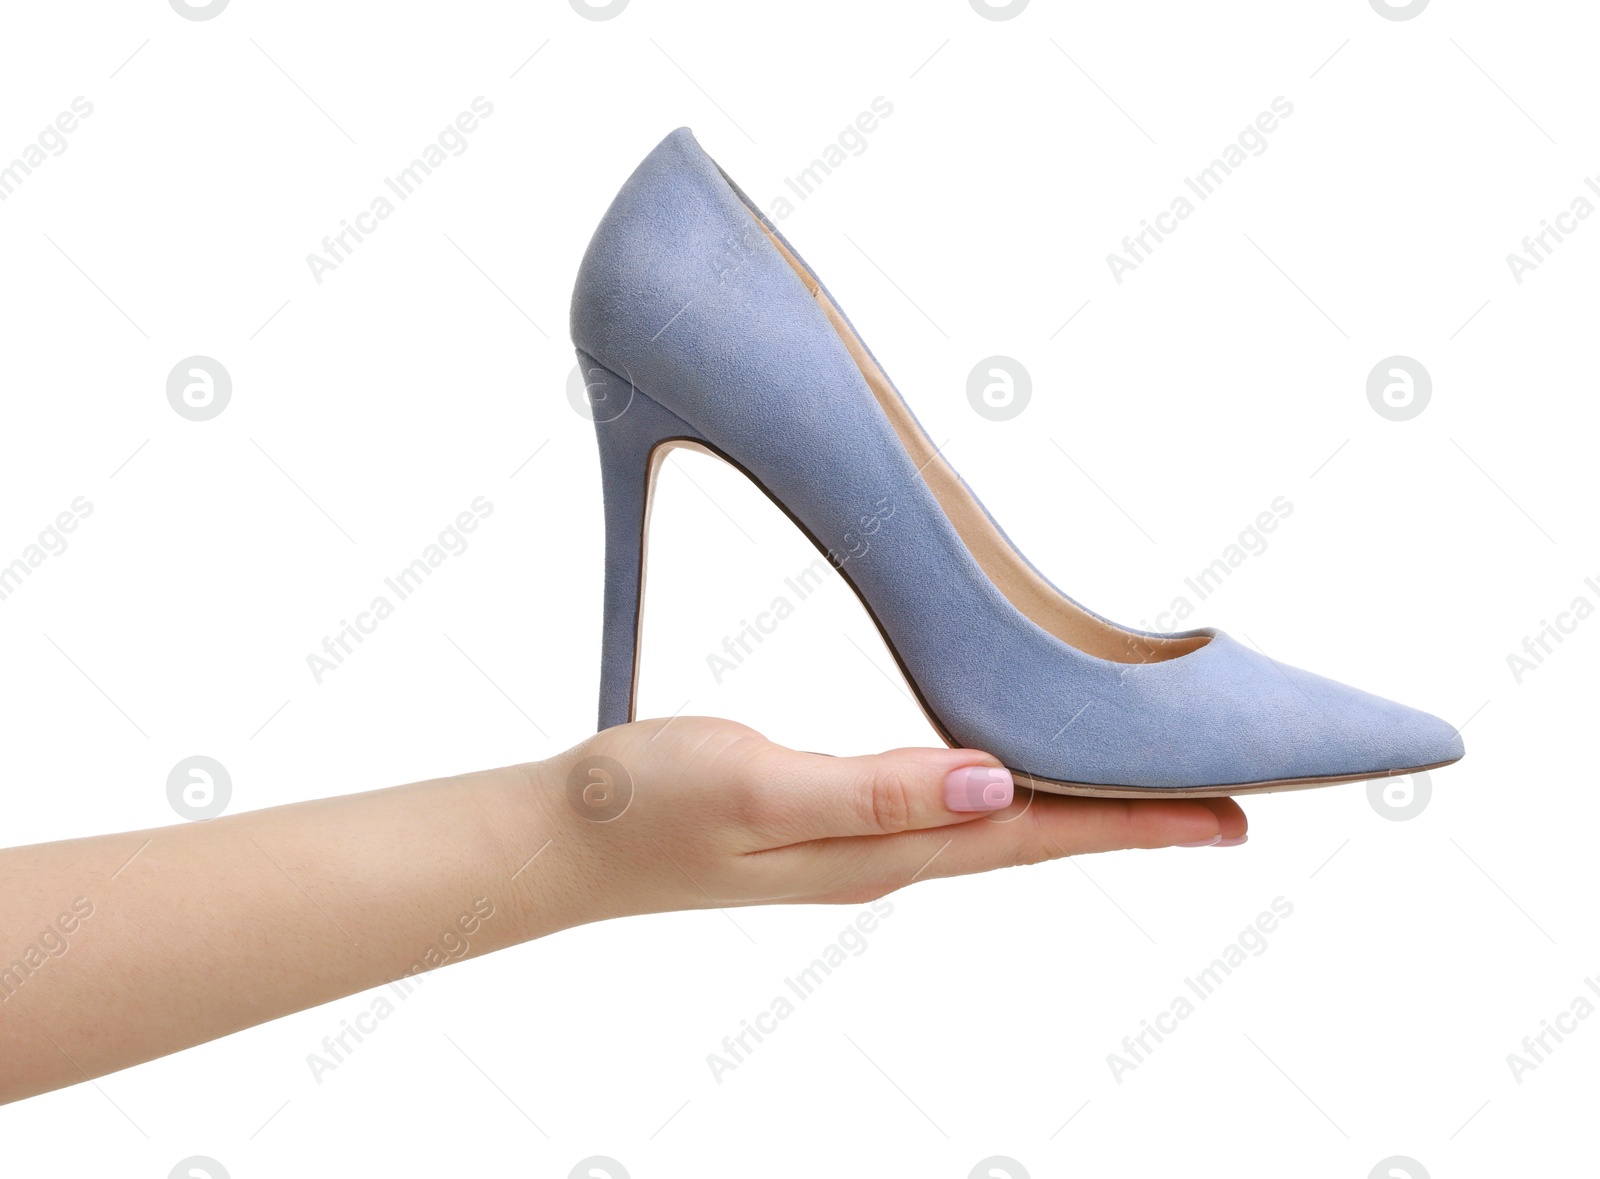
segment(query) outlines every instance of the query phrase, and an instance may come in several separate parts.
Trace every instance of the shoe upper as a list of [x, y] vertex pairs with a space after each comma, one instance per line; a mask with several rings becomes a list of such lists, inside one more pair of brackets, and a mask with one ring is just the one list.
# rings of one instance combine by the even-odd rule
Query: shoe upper
[[[1159, 788], [1212, 786], [1347, 775], [1373, 775], [1453, 761], [1464, 753], [1459, 733], [1437, 717], [1282, 664], [1214, 630], [1189, 632], [1210, 640], [1178, 658], [1133, 664], [1098, 658], [1062, 641], [1016, 608], [974, 558], [924, 479], [811, 288], [762, 230], [775, 232], [683, 128], [668, 135], [632, 173], [604, 216], [583, 258], [572, 302], [571, 331], [578, 348], [684, 422], [760, 481], [829, 553], [869, 607], [924, 704], [950, 739], [994, 754], [1014, 770], [1062, 782]], [[859, 529], [867, 518], [879, 524], [864, 547]]]

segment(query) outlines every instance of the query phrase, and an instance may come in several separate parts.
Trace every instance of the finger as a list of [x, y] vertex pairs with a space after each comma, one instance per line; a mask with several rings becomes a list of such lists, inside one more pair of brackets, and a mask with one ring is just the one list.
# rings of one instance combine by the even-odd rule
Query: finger
[[1036, 800], [1032, 830], [1019, 830], [1015, 836], [1015, 850], [1030, 860], [1129, 849], [1149, 849], [1183, 846], [1207, 846], [1236, 828], [1241, 834], [1245, 825], [1243, 813], [1231, 799], [1158, 799], [1116, 800], [1051, 798]]
[[[1161, 798], [1119, 799], [1076, 798], [1036, 793], [1026, 814], [1033, 825], [1017, 824], [1018, 853], [1037, 859], [1118, 850], [1176, 847], [1233, 846], [1244, 842], [1248, 821], [1238, 803], [1231, 798], [1167, 799]], [[1010, 813], [993, 817], [1002, 824]]]
[[1236, 846], [1247, 841], [1248, 821], [1241, 807], [1233, 798], [1225, 797], [1196, 800], [1207, 806], [1218, 819], [1219, 833], [1214, 841], [1209, 841], [1197, 846]]
[[993, 757], [980, 751], [921, 748], [901, 749], [870, 756], [835, 758], [772, 746], [760, 769], [763, 827], [780, 843], [796, 843], [826, 838], [889, 835], [961, 823], [1006, 808], [1014, 799], [1012, 775]]
[[1036, 795], [982, 820], [946, 830], [909, 831], [890, 836], [831, 839], [783, 850], [795, 856], [809, 856], [814, 879], [825, 880], [828, 896], [880, 895], [919, 880], [981, 872], [1080, 854], [1137, 848], [1150, 849], [1184, 845], [1203, 846], [1214, 843], [1224, 829], [1243, 828], [1243, 814], [1231, 800], [1120, 800]]

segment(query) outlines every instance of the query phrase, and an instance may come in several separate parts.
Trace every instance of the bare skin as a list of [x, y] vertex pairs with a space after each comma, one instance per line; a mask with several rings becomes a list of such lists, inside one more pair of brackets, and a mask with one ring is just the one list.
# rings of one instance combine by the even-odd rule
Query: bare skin
[[732, 721], [682, 717], [619, 726], [545, 761], [157, 829], [0, 850], [0, 1102], [16, 1100], [124, 1068], [415, 973], [592, 921], [654, 912], [776, 903], [863, 903], [917, 880], [979, 872], [1076, 854], [1243, 839], [1247, 820], [1233, 799], [1125, 801], [1058, 797], [1019, 790], [996, 810], [952, 811], [944, 781], [954, 771], [1000, 764], [973, 750], [907, 749], [849, 759], [794, 752]]

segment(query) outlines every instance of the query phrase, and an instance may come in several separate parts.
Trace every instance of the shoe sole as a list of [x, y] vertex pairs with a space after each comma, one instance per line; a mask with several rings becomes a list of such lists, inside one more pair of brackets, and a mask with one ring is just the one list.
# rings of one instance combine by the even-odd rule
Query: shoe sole
[[[843, 567], [834, 564], [825, 545], [751, 471], [709, 442], [689, 437], [675, 437], [659, 440], [650, 452], [640, 540], [640, 567], [634, 642], [634, 662], [628, 717], [635, 721], [642, 639], [644, 588], [648, 558], [648, 532], [653, 507], [656, 476], [672, 450], [681, 448], [697, 451], [723, 461], [743, 475], [773, 503], [815, 547], [850, 588], [878, 632], [928, 722], [949, 748], [963, 747], [948, 732], [922, 694], [914, 678], [864, 594]], [[1199, 787], [1146, 787], [1080, 783], [1055, 780], [1007, 766], [1016, 783], [1037, 791], [1065, 796], [1134, 799], [1173, 798], [1196, 799], [1300, 790], [1401, 776], [1441, 768], [1458, 762], [1459, 758], [1425, 765], [1343, 775], [1281, 779]]]
[[1457, 759], [1419, 766], [1345, 775], [1283, 779], [1217, 786], [1191, 787], [1148, 787], [1110, 786], [1056, 781], [1012, 769], [1012, 773], [1017, 783], [1039, 791], [1062, 795], [1103, 798], [1206, 798], [1300, 790], [1356, 782], [1378, 780], [1432, 770], [1454, 764]]

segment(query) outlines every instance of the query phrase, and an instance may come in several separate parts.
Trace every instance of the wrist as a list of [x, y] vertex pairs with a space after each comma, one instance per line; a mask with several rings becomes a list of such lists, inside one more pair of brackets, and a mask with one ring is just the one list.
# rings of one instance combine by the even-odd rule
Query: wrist
[[585, 865], [570, 855], [570, 829], [562, 814], [557, 759], [512, 765], [486, 774], [481, 799], [497, 884], [509, 916], [507, 945], [543, 936], [597, 919], [588, 909], [590, 894], [579, 877]]

